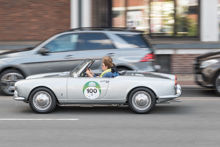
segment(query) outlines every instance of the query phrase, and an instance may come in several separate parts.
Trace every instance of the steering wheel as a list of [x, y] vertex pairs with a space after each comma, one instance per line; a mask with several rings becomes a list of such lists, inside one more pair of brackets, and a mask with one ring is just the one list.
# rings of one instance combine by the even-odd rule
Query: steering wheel
[[79, 75], [82, 77], [88, 77], [87, 72], [86, 74], [86, 70], [84, 71]]
[[87, 76], [86, 72], [82, 72], [80, 75], [80, 77], [86, 77]]
[[95, 62], [93, 61], [92, 63], [87, 66], [86, 70], [82, 72], [80, 75], [82, 77], [88, 77], [88, 74], [87, 76], [86, 71], [89, 67], [90, 69], [91, 65]]

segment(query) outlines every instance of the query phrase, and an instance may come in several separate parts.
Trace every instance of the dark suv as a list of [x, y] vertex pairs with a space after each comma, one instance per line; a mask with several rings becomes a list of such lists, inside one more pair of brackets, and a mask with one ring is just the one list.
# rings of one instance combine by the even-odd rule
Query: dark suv
[[195, 79], [197, 84], [201, 86], [206, 87], [214, 88], [218, 95], [219, 94], [220, 96], [220, 51], [216, 51], [214, 52], [209, 52], [205, 54], [201, 55], [196, 58], [195, 65]]

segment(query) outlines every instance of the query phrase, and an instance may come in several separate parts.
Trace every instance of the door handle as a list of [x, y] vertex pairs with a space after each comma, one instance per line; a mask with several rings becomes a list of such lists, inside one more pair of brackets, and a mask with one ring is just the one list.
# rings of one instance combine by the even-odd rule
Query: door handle
[[114, 56], [116, 54], [114, 53], [109, 53], [106, 55], [110, 56]]
[[103, 80], [99, 82], [104, 82], [108, 83], [110, 81], [106, 80]]
[[72, 55], [68, 55], [64, 57], [66, 58], [64, 59], [70, 59], [75, 57]]

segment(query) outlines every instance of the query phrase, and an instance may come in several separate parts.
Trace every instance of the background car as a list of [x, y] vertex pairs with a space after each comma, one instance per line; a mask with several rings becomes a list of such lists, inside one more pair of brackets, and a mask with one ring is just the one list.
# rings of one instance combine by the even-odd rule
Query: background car
[[154, 108], [156, 103], [162, 103], [173, 100], [181, 95], [181, 87], [177, 83], [176, 76], [172, 75], [157, 73], [144, 72], [136, 71], [124, 71], [118, 76], [110, 78], [108, 77], [101, 78], [97, 77], [88, 77], [86, 74], [86, 69], [90, 67], [96, 60], [87, 59], [73, 70], [68, 73], [60, 73], [42, 74], [30, 76], [25, 80], [22, 80], [15, 83], [14, 99], [20, 101], [28, 102], [32, 110], [38, 113], [48, 113], [54, 110], [57, 104], [61, 105], [70, 104], [107, 104], [105, 105], [114, 104], [119, 104], [128, 105], [134, 112], [139, 113], [148, 113]]
[[78, 29], [74, 29], [60, 33], [55, 35], [33, 48], [22, 49], [18, 50], [14, 50], [6, 52], [0, 54], [0, 77], [1, 83], [0, 88], [3, 93], [7, 95], [13, 95], [14, 89], [14, 83], [19, 80], [23, 79], [30, 75], [42, 73], [55, 72], [68, 71], [77, 66], [83, 60], [86, 58], [90, 58], [96, 60], [95, 64], [93, 66], [93, 70], [101, 71], [102, 57], [107, 56], [111, 56], [116, 67], [120, 70], [131, 70], [154, 71], [154, 50], [152, 46], [142, 31], [130, 30], [118, 28], [80, 28]]
[[209, 52], [204, 54], [197, 57], [195, 63], [195, 80], [198, 85], [205, 87], [214, 88], [216, 92], [216, 93], [220, 95], [220, 51], [215, 51], [213, 52]]

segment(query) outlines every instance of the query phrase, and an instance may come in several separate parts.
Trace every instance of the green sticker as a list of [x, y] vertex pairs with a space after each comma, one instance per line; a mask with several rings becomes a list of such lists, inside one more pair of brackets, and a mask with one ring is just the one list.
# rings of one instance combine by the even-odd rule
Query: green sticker
[[86, 98], [93, 99], [94, 99], [98, 98], [101, 93], [101, 88], [99, 84], [97, 82], [93, 81], [90, 81], [86, 83], [83, 88], [83, 92]]

